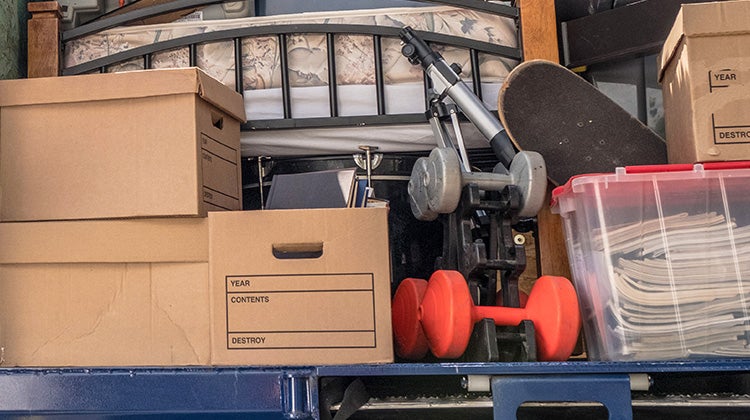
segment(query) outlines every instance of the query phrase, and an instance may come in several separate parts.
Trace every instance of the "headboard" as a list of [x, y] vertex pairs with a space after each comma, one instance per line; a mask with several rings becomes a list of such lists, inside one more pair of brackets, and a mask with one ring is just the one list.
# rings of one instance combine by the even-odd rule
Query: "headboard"
[[[29, 2], [28, 7], [31, 17], [28, 28], [29, 47], [28, 56], [28, 77], [56, 76], [61, 74], [61, 42], [63, 38], [60, 23], [62, 17], [60, 4], [56, 1]], [[558, 44], [554, 0], [517, 0], [511, 3], [518, 11], [521, 34], [523, 55], [525, 60], [540, 58], [558, 61]], [[186, 0], [182, 1], [151, 1], [152, 6], [138, 9], [131, 12], [125, 12], [77, 29], [63, 36], [68, 39], [126, 23], [141, 20], [152, 15], [162, 15], [181, 10], [195, 8], [215, 3], [221, 3], [221, 0]], [[484, 9], [491, 4], [483, 0], [445, 0], [432, 2]]]

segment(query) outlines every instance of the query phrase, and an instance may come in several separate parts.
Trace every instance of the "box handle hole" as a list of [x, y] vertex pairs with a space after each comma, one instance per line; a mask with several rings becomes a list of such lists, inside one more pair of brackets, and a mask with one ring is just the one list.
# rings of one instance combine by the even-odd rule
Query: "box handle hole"
[[220, 130], [223, 129], [223, 123], [224, 119], [223, 116], [217, 114], [211, 113], [212, 125], [216, 128]]
[[298, 243], [272, 244], [272, 252], [275, 258], [280, 259], [313, 259], [320, 258], [323, 253], [323, 242], [317, 242], [313, 243]]

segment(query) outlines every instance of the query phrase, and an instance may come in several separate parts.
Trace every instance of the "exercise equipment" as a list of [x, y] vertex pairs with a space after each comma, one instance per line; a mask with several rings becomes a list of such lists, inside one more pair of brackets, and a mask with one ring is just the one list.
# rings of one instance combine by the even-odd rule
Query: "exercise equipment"
[[430, 48], [414, 31], [411, 27], [406, 26], [400, 31], [399, 36], [403, 44], [401, 53], [414, 65], [421, 65], [423, 70], [430, 79], [434, 90], [438, 93], [436, 100], [440, 101], [447, 96], [451, 98], [488, 141], [501, 163], [508, 169], [516, 154], [509, 137], [497, 118], [492, 115], [484, 105], [459, 76], [460, 68], [457, 64], [449, 65], [440, 54]]
[[542, 276], [536, 282], [530, 294], [525, 308], [516, 308], [485, 306], [474, 306], [466, 281], [460, 273], [452, 270], [437, 270], [428, 281], [410, 278], [403, 280], [394, 297], [393, 304], [393, 325], [398, 355], [407, 358], [418, 359], [425, 356], [428, 348], [437, 358], [459, 358], [466, 349], [474, 324], [483, 319], [493, 319], [496, 325], [515, 326], [526, 320], [531, 320], [535, 326], [538, 358], [545, 361], [562, 361], [570, 357], [577, 342], [581, 321], [576, 293], [570, 281], [562, 277]]
[[[411, 63], [423, 67], [427, 89], [427, 118], [433, 130], [437, 146], [428, 157], [422, 157], [415, 162], [408, 186], [410, 208], [415, 218], [423, 221], [440, 220], [443, 226], [442, 255], [436, 258], [434, 268], [440, 270], [457, 270], [467, 282], [470, 295], [476, 305], [494, 305], [497, 291], [501, 290], [503, 301], [509, 307], [519, 307], [518, 279], [526, 266], [524, 245], [513, 242], [514, 231], [527, 232], [535, 226], [534, 218], [543, 205], [546, 195], [547, 175], [544, 160], [539, 153], [528, 151], [517, 153], [500, 121], [487, 109], [482, 101], [460, 78], [460, 66], [448, 63], [410, 28], [405, 26], [399, 34], [403, 44], [402, 53]], [[469, 347], [464, 356], [481, 361], [532, 361], [537, 358], [535, 326], [529, 321], [511, 326], [497, 327], [486, 320], [477, 324], [474, 332], [468, 339]], [[489, 170], [473, 172], [477, 167], [469, 162], [469, 155], [461, 133], [460, 114], [467, 118], [487, 140], [498, 162]], [[403, 354], [411, 358], [428, 350], [418, 319], [403, 330]], [[404, 300], [417, 309], [422, 299], [415, 301], [418, 289], [412, 284], [412, 293]], [[453, 128], [452, 134], [448, 128], [449, 121]], [[412, 272], [409, 277], [422, 277]]]
[[429, 156], [418, 159], [412, 171], [408, 187], [413, 215], [420, 220], [435, 220], [439, 214], [448, 214], [454, 212], [458, 206], [464, 185], [474, 184], [483, 191], [500, 191], [508, 185], [517, 185], [521, 191], [519, 215], [523, 217], [534, 217], [541, 207], [545, 198], [547, 181], [544, 161], [541, 155], [535, 152], [519, 152], [512, 161], [508, 172], [502, 167], [496, 167], [495, 172], [467, 172], [463, 170], [456, 149], [440, 147], [432, 150]]
[[407, 278], [400, 283], [392, 302], [392, 321], [394, 336], [396, 343], [396, 354], [400, 357], [413, 360], [417, 360], [425, 357], [429, 349], [428, 342], [420, 322], [418, 309], [428, 285], [427, 280], [412, 278]]
[[[507, 186], [518, 186], [521, 193], [521, 204], [517, 214], [522, 217], [534, 217], [542, 207], [546, 194], [547, 177], [545, 161], [539, 153], [530, 151], [516, 153], [504, 128], [459, 76], [460, 68], [457, 64], [448, 65], [441, 55], [433, 50], [408, 26], [400, 31], [400, 37], [403, 43], [402, 53], [413, 64], [420, 64], [431, 82], [432, 86], [429, 104], [428, 117], [439, 147], [433, 150], [428, 158], [421, 158], [414, 166], [409, 184], [410, 202], [413, 214], [417, 219], [426, 221], [435, 220], [439, 214], [448, 214], [454, 212], [458, 205], [463, 187], [470, 183], [477, 184], [480, 189], [487, 191], [498, 191]], [[456, 105], [487, 139], [500, 162], [491, 173], [472, 173], [458, 122]], [[449, 117], [453, 123], [454, 135], [458, 145], [454, 144], [442, 123], [444, 117]], [[456, 104], [445, 103], [446, 96]]]

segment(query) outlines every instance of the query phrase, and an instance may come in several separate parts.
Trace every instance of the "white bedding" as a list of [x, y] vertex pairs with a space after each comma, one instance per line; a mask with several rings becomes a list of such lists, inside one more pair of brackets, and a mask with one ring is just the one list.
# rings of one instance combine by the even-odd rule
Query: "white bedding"
[[[420, 113], [426, 110], [423, 83], [400, 83], [402, 84], [386, 85], [384, 91], [386, 114], [399, 114]], [[343, 85], [338, 88], [339, 98], [338, 103], [340, 116], [350, 116], [373, 115], [377, 114], [376, 90], [375, 85]], [[292, 115], [296, 118], [330, 117], [328, 86], [310, 87], [292, 88], [290, 95], [292, 106]], [[244, 91], [246, 114], [256, 120], [273, 119], [283, 118], [282, 93], [280, 88], [249, 90]], [[499, 93], [500, 83], [483, 84], [482, 91], [485, 105], [490, 109], [496, 106], [495, 99]]]
[[[258, 156], [277, 156], [281, 157], [327, 155], [335, 155], [361, 153], [360, 145], [377, 146], [379, 152], [393, 153], [398, 152], [429, 151], [437, 145], [429, 124], [410, 124], [408, 125], [398, 125], [334, 128], [263, 130], [242, 132], [241, 147], [243, 157]], [[461, 128], [464, 139], [468, 148], [473, 149], [490, 147], [488, 142], [470, 123], [462, 123]]]
[[[358, 153], [358, 145], [378, 146], [380, 151], [389, 152], [422, 151], [429, 150], [436, 145], [431, 128], [428, 124], [409, 124], [384, 126], [313, 129], [260, 130], [241, 133], [242, 149], [243, 156], [285, 156]], [[422, 83], [405, 83], [385, 86], [385, 99], [387, 114], [398, 114], [421, 113], [425, 111], [425, 102]], [[292, 103], [292, 115], [299, 118], [329, 117], [328, 88], [324, 86], [294, 88], [291, 93]], [[339, 88], [339, 116], [373, 115], [377, 113], [374, 85], [344, 85]], [[281, 88], [245, 91], [246, 114], [258, 119], [278, 119], [284, 117], [281, 102]], [[487, 147], [487, 140], [473, 127], [467, 123], [462, 125], [461, 132], [470, 148]], [[483, 96], [486, 107], [492, 108], [501, 84], [483, 84]]]

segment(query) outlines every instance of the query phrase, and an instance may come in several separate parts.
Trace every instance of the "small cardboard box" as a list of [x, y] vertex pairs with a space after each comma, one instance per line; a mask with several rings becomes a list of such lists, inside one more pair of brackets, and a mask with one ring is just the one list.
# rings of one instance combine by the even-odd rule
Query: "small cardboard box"
[[269, 210], [265, 211], [209, 213], [209, 254], [211, 262], [211, 288], [213, 320], [212, 344], [213, 362], [218, 365], [251, 364], [281, 364], [306, 365], [393, 362], [390, 304], [390, 263], [388, 243], [387, 209], [381, 208], [352, 209]]
[[750, 159], [750, 1], [723, 1], [708, 3], [686, 4], [682, 6], [661, 53], [659, 77], [662, 87], [664, 102], [668, 158], [670, 163], [690, 163], [706, 161], [735, 160]]
[[173, 216], [205, 216], [207, 211], [241, 209], [240, 133], [239, 126], [245, 119], [243, 100], [241, 96], [196, 68], [190, 68], [0, 81], [0, 183], [3, 193], [3, 204], [0, 213], [0, 221], [67, 220], [109, 218]]
[[210, 363], [210, 318], [208, 276], [208, 222], [206, 218], [164, 218], [154, 219], [0, 223], [0, 342], [2, 367], [206, 365]]

